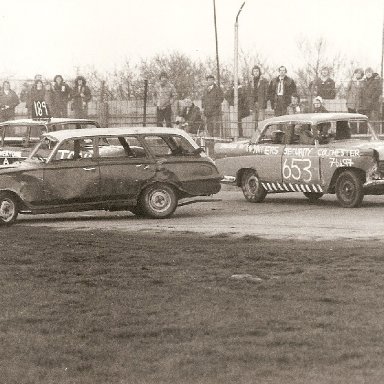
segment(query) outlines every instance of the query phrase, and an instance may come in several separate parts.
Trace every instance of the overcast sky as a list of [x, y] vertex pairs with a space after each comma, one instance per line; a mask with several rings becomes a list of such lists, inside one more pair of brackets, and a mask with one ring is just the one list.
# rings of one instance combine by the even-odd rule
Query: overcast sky
[[[194, 58], [215, 57], [215, 47], [213, 21], [213, 0], [19, 0], [3, 4], [0, 8], [0, 44], [2, 50], [0, 78], [32, 78], [35, 73], [41, 73], [48, 78], [60, 73], [67, 77], [74, 77], [77, 67], [91, 66], [100, 71], [108, 71], [120, 67], [125, 60], [137, 62], [140, 58], [178, 50]], [[313, 40], [322, 36], [328, 40], [330, 52], [341, 52], [359, 62], [364, 67], [370, 65], [380, 72], [384, 0], [246, 0], [240, 19], [239, 39], [241, 49], [248, 52], [257, 52], [272, 65], [286, 65], [289, 69], [298, 64], [297, 40], [304, 35]], [[234, 24], [236, 14], [243, 0], [216, 0], [220, 59], [224, 61], [231, 61], [233, 56]]]

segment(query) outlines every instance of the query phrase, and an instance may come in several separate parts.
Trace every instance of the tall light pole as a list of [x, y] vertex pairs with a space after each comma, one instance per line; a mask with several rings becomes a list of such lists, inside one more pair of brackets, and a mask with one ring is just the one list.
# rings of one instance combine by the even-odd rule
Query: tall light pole
[[244, 1], [237, 14], [235, 22], [234, 43], [234, 110], [233, 119], [235, 120], [234, 124], [236, 124], [235, 135], [235, 139], [237, 139], [239, 135], [238, 126], [238, 19], [243, 7], [246, 3]]
[[[381, 74], [382, 86], [381, 107], [380, 114], [382, 122], [384, 119], [384, 75], [384, 14], [383, 12], [383, 17], [382, 36], [382, 43], [381, 62]], [[381, 127], [382, 131], [383, 129], [383, 124]]]
[[219, 63], [218, 44], [217, 28], [216, 17], [216, 7], [215, 0], [213, 0], [214, 15], [214, 19], [215, 37], [216, 55], [217, 73], [217, 83], [220, 88], [220, 68]]

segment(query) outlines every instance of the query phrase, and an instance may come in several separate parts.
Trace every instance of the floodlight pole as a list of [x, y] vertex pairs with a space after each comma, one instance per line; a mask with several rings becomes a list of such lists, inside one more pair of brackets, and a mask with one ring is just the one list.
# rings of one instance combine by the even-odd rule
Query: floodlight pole
[[237, 139], [239, 135], [238, 124], [238, 19], [243, 7], [246, 3], [244, 1], [237, 14], [235, 22], [234, 41], [234, 96], [234, 110], [233, 119], [235, 120], [234, 124], [236, 125], [235, 134], [234, 138]]
[[220, 89], [220, 67], [219, 62], [218, 43], [217, 29], [216, 16], [216, 7], [215, 0], [213, 0], [214, 15], [214, 19], [215, 37], [216, 55], [217, 73], [217, 84]]
[[[384, 120], [384, 76], [384, 11], [383, 13], [383, 17], [382, 36], [382, 43], [381, 62], [381, 75], [382, 87], [381, 106], [380, 116], [382, 121]], [[383, 128], [383, 124], [381, 128], [382, 130]]]

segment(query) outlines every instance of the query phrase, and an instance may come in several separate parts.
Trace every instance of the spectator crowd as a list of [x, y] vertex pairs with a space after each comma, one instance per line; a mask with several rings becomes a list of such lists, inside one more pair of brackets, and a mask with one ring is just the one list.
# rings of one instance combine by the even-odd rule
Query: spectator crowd
[[[250, 82], [246, 84], [237, 83], [238, 97], [237, 124], [239, 137], [244, 136], [242, 120], [252, 114], [255, 130], [258, 126], [258, 122], [265, 119], [268, 102], [275, 116], [308, 112], [321, 113], [328, 112], [326, 106], [328, 101], [336, 98], [336, 89], [335, 82], [331, 77], [329, 68], [322, 68], [318, 77], [310, 83], [309, 88], [305, 93], [310, 95], [310, 107], [302, 103], [295, 80], [287, 75], [287, 67], [279, 66], [277, 76], [269, 80], [264, 76], [261, 66], [254, 66], [251, 71]], [[172, 106], [177, 100], [177, 91], [166, 72], [161, 72], [158, 81], [153, 85], [152, 98], [156, 112], [156, 126], [173, 127], [173, 122], [190, 133], [195, 134], [204, 130], [211, 136], [220, 136], [222, 129], [222, 103], [225, 99], [233, 111], [234, 105], [235, 85], [232, 83], [229, 89], [224, 90], [217, 84], [213, 75], [206, 76], [206, 84], [202, 93], [201, 108], [194, 103], [191, 97], [186, 97], [182, 102], [182, 108], [178, 110], [178, 115], [174, 120]], [[72, 85], [68, 84], [61, 75], [56, 75], [52, 82], [44, 80], [41, 75], [35, 75], [33, 84], [24, 83], [19, 97], [12, 88], [9, 81], [4, 81], [0, 91], [0, 121], [15, 119], [15, 108], [20, 102], [24, 102], [30, 118], [33, 111], [34, 103], [45, 101], [52, 117], [67, 117], [69, 105], [75, 118], [86, 118], [88, 114], [88, 104], [92, 98], [92, 94], [84, 76], [77, 76]], [[382, 94], [382, 81], [379, 75], [370, 68], [364, 69], [355, 69], [346, 89], [346, 107], [348, 112], [366, 114], [372, 122], [379, 120]]]
[[72, 87], [65, 82], [63, 76], [57, 75], [54, 77], [52, 82], [48, 81], [44, 81], [42, 75], [38, 74], [34, 76], [34, 81], [31, 86], [25, 81], [19, 96], [11, 88], [9, 81], [4, 81], [0, 91], [0, 120], [3, 121], [15, 119], [15, 108], [20, 102], [24, 103], [28, 112], [28, 116], [31, 117], [35, 102], [45, 102], [48, 107], [50, 116], [55, 117], [68, 117], [68, 106], [69, 104], [75, 118], [86, 118], [88, 114], [88, 104], [92, 97], [91, 89], [87, 86], [86, 79], [82, 76], [77, 76]]
[[[305, 106], [301, 103], [295, 80], [288, 76], [286, 66], [278, 67], [278, 75], [269, 81], [264, 77], [260, 66], [254, 66], [251, 73], [251, 84], [238, 84], [238, 135], [243, 137], [242, 119], [252, 114], [256, 129], [259, 121], [264, 120], [268, 101], [275, 116], [290, 114], [313, 112], [318, 113], [326, 113], [325, 101], [336, 99], [336, 90], [335, 81], [331, 78], [329, 68], [322, 68], [319, 76], [310, 84], [308, 92], [311, 96], [311, 107]], [[234, 107], [234, 84], [225, 92], [217, 85], [213, 75], [207, 75], [206, 80], [206, 86], [203, 92], [201, 103], [202, 109], [196, 106], [188, 96], [184, 101], [184, 107], [175, 122], [191, 133], [196, 133], [205, 127], [210, 136], [219, 136], [222, 128], [222, 103], [225, 98], [230, 106]], [[364, 70], [357, 67], [346, 89], [346, 105], [348, 112], [365, 114], [373, 121], [377, 121], [380, 116], [382, 86], [380, 76], [370, 68]], [[171, 117], [172, 111], [171, 107], [176, 98], [176, 89], [169, 80], [167, 73], [161, 72], [160, 80], [154, 87], [153, 98], [157, 111], [157, 125], [162, 126], [164, 122], [168, 127], [172, 126]]]

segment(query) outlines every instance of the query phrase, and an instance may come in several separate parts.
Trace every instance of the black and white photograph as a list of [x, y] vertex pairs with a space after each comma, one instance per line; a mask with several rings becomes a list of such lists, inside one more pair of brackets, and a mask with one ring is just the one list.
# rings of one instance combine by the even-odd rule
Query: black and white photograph
[[0, 73], [0, 384], [384, 384], [384, 5], [383, 0], [268, 0], [20, 0], [0, 6], [0, 43], [3, 51]]

